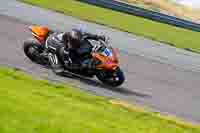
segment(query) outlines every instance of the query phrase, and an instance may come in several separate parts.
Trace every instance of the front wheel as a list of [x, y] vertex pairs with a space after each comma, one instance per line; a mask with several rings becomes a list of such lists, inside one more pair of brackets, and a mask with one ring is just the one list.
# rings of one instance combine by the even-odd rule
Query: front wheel
[[105, 84], [110, 86], [115, 87], [119, 86], [123, 84], [125, 79], [123, 71], [119, 68], [116, 69], [116, 70], [112, 72], [98, 71], [96, 75], [96, 76], [99, 80]]

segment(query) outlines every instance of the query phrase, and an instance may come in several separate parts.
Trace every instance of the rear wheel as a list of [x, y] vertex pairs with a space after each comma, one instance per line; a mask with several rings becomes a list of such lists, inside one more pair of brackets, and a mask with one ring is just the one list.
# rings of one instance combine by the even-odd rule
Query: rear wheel
[[41, 45], [37, 41], [33, 39], [30, 39], [26, 41], [25, 40], [23, 48], [24, 50], [25, 55], [32, 61], [38, 63], [42, 64], [41, 63], [40, 59], [41, 61], [40, 55], [41, 49]]
[[115, 87], [122, 85], [125, 79], [123, 72], [120, 68], [117, 68], [114, 72], [110, 73], [109, 72], [101, 71], [97, 72], [96, 76], [99, 80], [105, 84], [110, 86]]

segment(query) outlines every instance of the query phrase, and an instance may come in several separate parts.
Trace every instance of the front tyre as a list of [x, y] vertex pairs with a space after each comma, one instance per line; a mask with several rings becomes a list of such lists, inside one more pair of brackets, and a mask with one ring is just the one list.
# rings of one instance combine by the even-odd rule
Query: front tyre
[[119, 68], [117, 68], [114, 72], [110, 73], [109, 72], [101, 71], [97, 72], [96, 76], [100, 81], [109, 86], [116, 87], [117, 87], [123, 84], [125, 79], [125, 77], [123, 71]]

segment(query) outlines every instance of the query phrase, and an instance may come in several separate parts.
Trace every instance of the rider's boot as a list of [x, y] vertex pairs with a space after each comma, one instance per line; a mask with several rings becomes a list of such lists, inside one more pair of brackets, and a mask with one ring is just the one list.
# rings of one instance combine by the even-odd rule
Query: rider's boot
[[59, 50], [59, 54], [61, 59], [64, 64], [65, 68], [72, 70], [78, 70], [80, 67], [80, 63], [76, 63], [74, 60], [73, 62], [70, 56], [70, 51], [69, 50], [65, 50], [64, 46], [63, 48], [62, 48]]

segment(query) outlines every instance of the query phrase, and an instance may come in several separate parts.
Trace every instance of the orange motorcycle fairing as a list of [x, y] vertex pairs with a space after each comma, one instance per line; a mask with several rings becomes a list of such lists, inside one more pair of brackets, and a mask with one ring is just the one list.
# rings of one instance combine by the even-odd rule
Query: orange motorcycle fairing
[[101, 61], [101, 63], [100, 64], [96, 66], [96, 69], [102, 70], [113, 71], [114, 70], [118, 67], [118, 63], [114, 61], [116, 60], [113, 58], [108, 58], [98, 53], [92, 53], [93, 58]]
[[49, 29], [45, 26], [33, 26], [33, 25], [28, 28], [31, 30], [32, 34], [38, 41], [43, 42], [46, 38], [49, 32]]
[[119, 63], [119, 59], [118, 59], [116, 50], [113, 48], [111, 48], [113, 56], [112, 59], [112, 61], [116, 63], [117, 65]]

